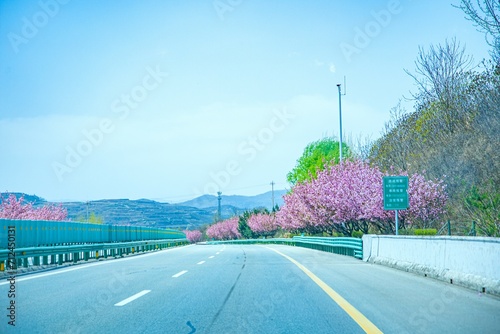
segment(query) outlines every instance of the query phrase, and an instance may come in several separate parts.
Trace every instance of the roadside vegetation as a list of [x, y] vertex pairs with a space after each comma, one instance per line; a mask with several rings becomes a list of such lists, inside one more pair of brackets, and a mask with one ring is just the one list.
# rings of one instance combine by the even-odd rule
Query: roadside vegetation
[[500, 2], [493, 0], [462, 0], [459, 6], [468, 20], [484, 33], [486, 41], [491, 48], [490, 57], [476, 64], [456, 37], [439, 44], [419, 48], [414, 69], [404, 71], [415, 81], [417, 89], [408, 97], [413, 103], [413, 111], [405, 110], [399, 102], [391, 111], [391, 115], [380, 138], [369, 145], [356, 145], [363, 148], [362, 152], [357, 152], [346, 145], [342, 147], [344, 161], [339, 164], [339, 143], [333, 138], [323, 138], [308, 145], [287, 178], [291, 186], [290, 192], [284, 196], [285, 204], [279, 209], [272, 212], [249, 212], [208, 227], [205, 236], [209, 239], [249, 238], [300, 234], [340, 236], [360, 236], [364, 233], [394, 233], [394, 211], [383, 211], [382, 196], [382, 176], [387, 175], [409, 175], [410, 208], [400, 212], [402, 234], [435, 235], [451, 219], [454, 233], [467, 234], [472, 223], [474, 233], [478, 235], [500, 237], [500, 23]]
[[61, 221], [67, 220], [67, 210], [60, 205], [59, 206], [49, 205], [45, 205], [41, 207], [34, 207], [32, 203], [26, 203], [23, 196], [17, 198], [14, 194], [10, 194], [7, 198], [0, 194], [0, 218], [18, 220], [38, 220]]

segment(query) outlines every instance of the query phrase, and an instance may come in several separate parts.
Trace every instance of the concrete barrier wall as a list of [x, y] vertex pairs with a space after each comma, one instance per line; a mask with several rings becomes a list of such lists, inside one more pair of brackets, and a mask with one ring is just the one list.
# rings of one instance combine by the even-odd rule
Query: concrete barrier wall
[[500, 295], [500, 238], [440, 236], [433, 237], [374, 235], [363, 235], [363, 260], [369, 262], [380, 264], [439, 279], [496, 295]]

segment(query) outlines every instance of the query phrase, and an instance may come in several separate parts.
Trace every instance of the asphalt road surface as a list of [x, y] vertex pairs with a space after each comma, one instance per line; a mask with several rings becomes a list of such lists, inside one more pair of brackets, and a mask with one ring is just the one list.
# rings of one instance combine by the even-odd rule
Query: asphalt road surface
[[17, 276], [12, 285], [7, 278], [0, 281], [0, 333], [169, 333], [178, 334], [213, 333], [412, 333], [500, 333], [500, 299], [446, 283], [381, 266], [369, 264], [353, 258], [298, 247], [249, 245], [192, 245], [115, 260], [103, 261], [57, 269], [42, 273]]

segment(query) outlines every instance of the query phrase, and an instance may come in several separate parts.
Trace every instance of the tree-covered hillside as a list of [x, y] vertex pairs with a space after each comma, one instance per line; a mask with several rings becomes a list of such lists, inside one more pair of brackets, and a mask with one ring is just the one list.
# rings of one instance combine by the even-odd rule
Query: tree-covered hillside
[[[392, 111], [392, 118], [387, 124], [383, 135], [372, 147], [369, 158], [371, 163], [386, 171], [392, 169], [403, 170], [409, 173], [422, 172], [430, 179], [444, 178], [449, 196], [447, 219], [477, 222], [480, 233], [484, 235], [500, 236], [500, 81], [500, 43], [490, 43], [492, 59], [483, 61], [477, 66], [457, 39], [451, 39], [442, 44], [425, 47], [421, 47], [415, 65], [415, 69], [406, 71], [415, 81], [417, 89], [412, 95], [414, 110], [410, 112], [403, 109], [399, 103]], [[483, 2], [491, 5], [487, 11], [470, 1], [462, 1], [462, 7], [471, 20], [481, 28], [484, 22], [489, 22], [489, 29], [483, 29], [487, 34], [488, 40], [498, 42], [500, 38], [500, 21], [495, 21], [491, 15], [500, 16], [500, 3], [488, 0]]]

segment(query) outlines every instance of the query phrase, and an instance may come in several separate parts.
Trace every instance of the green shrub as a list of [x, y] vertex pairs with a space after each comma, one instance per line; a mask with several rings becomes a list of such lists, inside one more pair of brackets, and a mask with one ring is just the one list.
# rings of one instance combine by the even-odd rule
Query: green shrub
[[362, 237], [364, 233], [362, 231], [356, 230], [352, 232], [352, 237], [358, 238], [362, 238]]
[[437, 234], [437, 230], [435, 229], [414, 229], [415, 235], [435, 235]]

